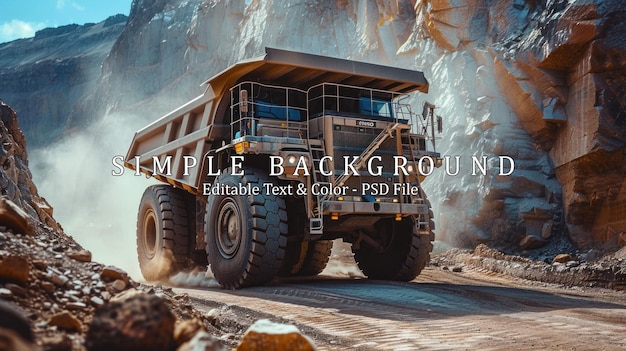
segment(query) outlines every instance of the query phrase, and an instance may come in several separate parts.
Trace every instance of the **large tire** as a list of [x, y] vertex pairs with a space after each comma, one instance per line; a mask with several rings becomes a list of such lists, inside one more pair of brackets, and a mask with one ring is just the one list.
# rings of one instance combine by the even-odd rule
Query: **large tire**
[[137, 249], [140, 268], [145, 279], [149, 281], [162, 281], [179, 271], [189, 267], [190, 241], [192, 236], [190, 232], [189, 196], [186, 192], [168, 185], [154, 185], [149, 187], [144, 191], [139, 208], [137, 226]]
[[323, 271], [329, 260], [333, 245], [333, 240], [319, 240], [321, 241], [308, 242], [306, 254], [300, 270], [295, 274], [301, 276], [310, 276], [317, 275]]
[[285, 258], [279, 273], [280, 276], [311, 276], [316, 275], [322, 272], [328, 263], [332, 249], [333, 241], [329, 240], [322, 240], [310, 242], [293, 242], [288, 244], [286, 249]]
[[389, 240], [382, 250], [377, 250], [363, 241], [358, 251], [353, 249], [355, 260], [364, 275], [371, 279], [406, 281], [411, 281], [424, 269], [429, 262], [432, 249], [431, 239], [434, 235], [431, 230], [430, 235], [420, 234], [415, 224], [415, 218], [411, 216], [405, 218], [401, 222], [397, 222], [392, 219], [381, 219], [376, 223], [377, 231], [388, 236]]
[[280, 276], [286, 277], [296, 275], [300, 270], [304, 262], [305, 255], [304, 253], [309, 242], [293, 241], [292, 242], [288, 242], [285, 251], [285, 255], [278, 273], [279, 277]]
[[276, 275], [284, 257], [288, 231], [286, 205], [283, 199], [264, 192], [263, 186], [268, 180], [264, 172], [254, 169], [247, 169], [243, 177], [230, 174], [230, 170], [224, 171], [215, 182], [223, 186], [259, 189], [260, 195], [243, 194], [233, 195], [218, 194], [209, 196], [206, 213], [207, 255], [214, 277], [223, 288], [232, 289], [264, 284], [272, 280]]

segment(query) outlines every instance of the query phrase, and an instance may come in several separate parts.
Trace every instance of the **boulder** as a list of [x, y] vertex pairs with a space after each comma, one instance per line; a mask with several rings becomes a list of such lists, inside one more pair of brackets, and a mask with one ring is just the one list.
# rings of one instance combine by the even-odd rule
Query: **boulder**
[[102, 270], [100, 274], [101, 278], [106, 281], [110, 281], [121, 280], [125, 283], [128, 284], [129, 280], [129, 277], [127, 273], [121, 269], [114, 266], [107, 266], [102, 269]]
[[266, 319], [261, 319], [254, 323], [246, 332], [235, 351], [259, 351], [263, 350], [286, 351], [311, 351], [316, 349], [312, 341], [307, 337], [301, 334], [297, 327], [292, 325], [276, 323]]
[[[0, 301], [0, 330], [10, 330], [16, 334], [19, 338], [28, 343], [32, 343], [35, 340], [30, 321], [26, 318], [21, 310], [11, 304]], [[0, 350], [5, 350], [4, 348], [0, 347]]]
[[58, 328], [73, 332], [80, 332], [83, 327], [82, 323], [71, 313], [67, 311], [62, 311], [51, 316], [51, 317], [48, 323], [53, 326], [57, 326]]
[[557, 254], [552, 261], [553, 265], [555, 263], [562, 263], [564, 264], [571, 261], [575, 261], [575, 259], [569, 254]]
[[92, 253], [88, 250], [79, 250], [81, 251], [76, 251], [68, 253], [67, 256], [72, 259], [81, 262], [91, 262], [92, 258]]
[[86, 347], [91, 351], [107, 351], [111, 350], [124, 351], [171, 351], [174, 347], [174, 333], [175, 317], [163, 299], [154, 295], [138, 294], [125, 299], [111, 302], [101, 307], [97, 310], [89, 327], [86, 339]]
[[9, 281], [18, 283], [24, 285], [28, 284], [30, 270], [29, 261], [25, 258], [20, 256], [14, 255], [4, 257], [0, 263], [0, 281]]
[[30, 235], [32, 233], [29, 222], [28, 223], [29, 218], [28, 214], [25, 212], [13, 202], [6, 197], [0, 197], [0, 226], [4, 226], [10, 229], [15, 233]]

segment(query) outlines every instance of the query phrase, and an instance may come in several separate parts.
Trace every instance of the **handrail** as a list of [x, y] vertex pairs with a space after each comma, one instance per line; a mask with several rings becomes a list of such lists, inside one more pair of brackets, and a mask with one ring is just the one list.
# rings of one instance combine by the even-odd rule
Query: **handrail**
[[[273, 85], [255, 82], [245, 81], [234, 86], [230, 89], [231, 97], [230, 109], [231, 117], [231, 136], [236, 136], [238, 131], [241, 136], [245, 134], [256, 135], [256, 125], [258, 118], [265, 118], [272, 120], [280, 121], [281, 125], [277, 125], [265, 124], [269, 127], [286, 130], [288, 134], [291, 130], [300, 133], [303, 129], [307, 129], [306, 121], [308, 118], [308, 112], [306, 106], [306, 91], [296, 88]], [[273, 104], [269, 101], [265, 101], [257, 96], [251, 96], [245, 101], [248, 112], [242, 112], [243, 108], [243, 101], [239, 101], [239, 96], [236, 96], [237, 92], [244, 90], [248, 87], [253, 95], [256, 90], [261, 92], [261, 88], [266, 88], [267, 99], [276, 98], [283, 98], [286, 104]], [[303, 96], [300, 105], [290, 104], [289, 97], [294, 92]], [[267, 115], [258, 116], [259, 107], [267, 108]], [[299, 117], [296, 121], [292, 116], [293, 111], [297, 112]], [[270, 114], [280, 113], [284, 118], [276, 114], [276, 118], [266, 116]], [[272, 90], [278, 91], [281, 93], [270, 97]], [[237, 116], [235, 110], [239, 111]]]

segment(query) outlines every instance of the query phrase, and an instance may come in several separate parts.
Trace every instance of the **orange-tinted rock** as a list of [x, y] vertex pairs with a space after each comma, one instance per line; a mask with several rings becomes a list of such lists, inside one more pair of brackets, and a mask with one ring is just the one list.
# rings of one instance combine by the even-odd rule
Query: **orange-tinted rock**
[[81, 331], [83, 326], [81, 322], [71, 313], [67, 311], [63, 311], [53, 315], [50, 319], [48, 323], [53, 326], [56, 326], [60, 328], [68, 331], [77, 332]]
[[68, 253], [67, 256], [70, 258], [80, 262], [91, 262], [92, 258], [92, 255], [90, 251], [86, 250], [79, 250], [81, 251], [76, 251]]
[[311, 340], [301, 334], [295, 326], [276, 323], [266, 320], [259, 320], [252, 325], [245, 334], [236, 350], [239, 351], [260, 351], [264, 350], [285, 351], [312, 351], [316, 349]]
[[30, 226], [28, 221], [29, 217], [25, 212], [9, 199], [5, 197], [0, 197], [0, 226], [4, 226], [13, 230], [13, 232], [23, 234], [30, 235], [31, 231]]
[[20, 256], [13, 255], [4, 257], [0, 263], [0, 281], [10, 281], [19, 283], [24, 285], [28, 283], [30, 270], [29, 263], [27, 259]]
[[554, 136], [555, 126], [543, 119], [543, 104], [544, 98], [531, 83], [528, 76], [519, 66], [520, 64], [506, 61], [502, 58], [496, 57], [494, 60], [494, 74], [498, 85], [509, 105], [515, 113], [524, 129], [541, 145], [542, 149], [549, 150], [552, 146]]
[[180, 322], [176, 324], [174, 332], [174, 339], [177, 345], [180, 345], [189, 341], [195, 336], [198, 332], [207, 330], [199, 319], [192, 319]]
[[[563, 220], [570, 237], [578, 247], [589, 248], [598, 243], [617, 242], [616, 236], [626, 231], [626, 223], [623, 219], [624, 204], [626, 199], [626, 172], [624, 152], [626, 143], [626, 49], [626, 16], [622, 2], [617, 0], [556, 2], [533, 7], [529, 1], [524, 4], [507, 1], [498, 2], [488, 11], [494, 40], [495, 76], [500, 90], [525, 129], [540, 148], [550, 151], [556, 176], [563, 188]], [[517, 6], [528, 14], [517, 19], [503, 16]], [[515, 21], [528, 22], [514, 34]], [[541, 237], [546, 238], [549, 230], [543, 227]]]
[[552, 261], [552, 263], [566, 263], [570, 261], [574, 261], [574, 258], [569, 254], [557, 254]]
[[129, 277], [127, 273], [123, 270], [114, 266], [107, 266], [102, 269], [102, 270], [100, 274], [103, 279], [103, 280], [110, 281], [121, 280], [125, 283], [128, 283], [129, 279]]

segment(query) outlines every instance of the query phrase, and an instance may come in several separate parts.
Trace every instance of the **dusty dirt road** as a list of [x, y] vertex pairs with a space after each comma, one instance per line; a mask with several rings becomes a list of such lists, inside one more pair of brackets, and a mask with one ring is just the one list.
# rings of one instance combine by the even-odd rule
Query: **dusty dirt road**
[[217, 306], [238, 311], [252, 319], [269, 317], [297, 325], [306, 334], [313, 338], [320, 350], [365, 350], [472, 349], [495, 350], [507, 349], [626, 350], [626, 293], [600, 289], [566, 288], [520, 280], [470, 269], [457, 273], [429, 267], [415, 281], [407, 283], [386, 282], [346, 277], [324, 276], [308, 279], [287, 279], [268, 286], [229, 291], [218, 288], [176, 288], [176, 292], [188, 294], [196, 307], [207, 311]]

